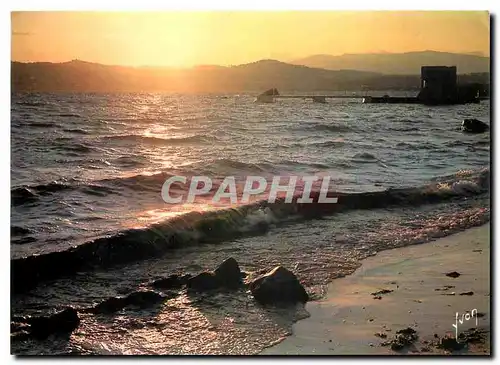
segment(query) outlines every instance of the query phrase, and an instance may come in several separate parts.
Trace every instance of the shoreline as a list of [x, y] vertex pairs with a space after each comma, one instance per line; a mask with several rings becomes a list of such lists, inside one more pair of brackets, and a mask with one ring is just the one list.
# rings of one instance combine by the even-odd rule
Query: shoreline
[[[329, 284], [326, 295], [320, 300], [306, 303], [306, 309], [311, 315], [307, 318], [299, 321], [293, 325], [293, 333], [277, 344], [263, 350], [259, 355], [383, 355], [414, 354], [443, 355], [451, 353], [436, 346], [443, 337], [453, 337], [471, 328], [476, 328], [485, 333], [482, 341], [471, 344], [452, 354], [467, 354], [490, 355], [490, 222], [428, 243], [382, 251], [363, 260], [361, 266], [351, 275], [337, 279]], [[396, 351], [382, 344], [394, 338], [396, 331], [409, 327], [415, 330], [418, 338], [413, 344]], [[462, 323], [456, 322], [466, 313], [472, 313], [473, 308], [480, 314], [476, 318]], [[444, 275], [455, 271], [462, 274], [455, 278]], [[382, 290], [391, 291], [386, 293], [377, 293]]]

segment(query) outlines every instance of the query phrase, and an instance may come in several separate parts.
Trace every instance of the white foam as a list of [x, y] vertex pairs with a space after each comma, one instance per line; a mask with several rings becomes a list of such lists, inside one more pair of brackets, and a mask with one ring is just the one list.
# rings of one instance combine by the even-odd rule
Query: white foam
[[462, 194], [460, 195], [471, 193], [479, 193], [481, 190], [480, 186], [476, 183], [471, 181], [463, 180], [455, 182], [451, 185], [451, 190], [458, 194]]
[[265, 207], [257, 210], [247, 215], [245, 219], [247, 224], [246, 227], [249, 228], [253, 227], [259, 224], [264, 223], [270, 224], [274, 223], [278, 220], [277, 219], [270, 208], [269, 207]]
[[476, 183], [472, 181], [466, 180], [461, 180], [451, 183], [439, 183], [437, 186], [437, 190], [445, 192], [452, 192], [459, 195], [467, 195], [471, 193], [481, 193], [481, 187]]

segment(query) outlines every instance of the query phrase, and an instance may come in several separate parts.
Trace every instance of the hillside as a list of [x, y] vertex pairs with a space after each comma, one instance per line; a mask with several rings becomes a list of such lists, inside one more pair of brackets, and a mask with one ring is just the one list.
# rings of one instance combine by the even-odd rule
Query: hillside
[[[273, 60], [263, 60], [247, 64], [229, 67], [207, 65], [194, 67], [189, 69], [178, 69], [155, 67], [132, 67], [101, 65], [77, 60], [63, 63], [29, 63], [11, 62], [11, 87], [13, 92], [165, 92], [188, 93], [224, 93], [261, 92], [274, 86], [284, 92], [297, 91], [306, 92], [334, 90], [385, 89], [415, 89], [419, 87], [419, 77], [414, 75], [388, 76], [371, 72], [348, 70], [330, 70], [289, 64]], [[489, 77], [486, 73], [468, 77], [470, 82], [485, 82]]]
[[63, 63], [27, 63], [11, 62], [12, 90], [17, 91], [50, 91], [111, 92], [159, 91], [176, 92], [231, 92], [260, 91], [273, 86], [283, 90], [320, 90], [342, 88], [353, 82], [358, 84], [376, 74], [356, 71], [332, 71], [288, 64], [272, 60], [263, 60], [258, 62], [230, 67], [214, 66], [200, 66], [188, 69], [176, 69], [143, 67], [139, 68], [103, 65], [80, 61], [74, 61]]
[[463, 74], [489, 72], [490, 66], [490, 58], [471, 54], [463, 54], [429, 51], [424, 51], [420, 52], [398, 53], [362, 54], [345, 54], [340, 56], [322, 55], [315, 55], [293, 61], [292, 64], [335, 70], [349, 69], [395, 75], [419, 75], [421, 66], [426, 65], [457, 66], [458, 73]]

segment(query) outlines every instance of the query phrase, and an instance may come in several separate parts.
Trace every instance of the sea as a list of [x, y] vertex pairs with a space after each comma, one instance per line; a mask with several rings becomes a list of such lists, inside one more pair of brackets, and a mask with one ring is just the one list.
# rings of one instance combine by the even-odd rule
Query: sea
[[[84, 355], [191, 354], [254, 355], [291, 334], [293, 323], [308, 315], [307, 308], [261, 307], [246, 289], [230, 292], [221, 291], [194, 295], [182, 289], [163, 293], [168, 298], [158, 305], [145, 308], [127, 307], [113, 314], [95, 315], [85, 310], [103, 301], [153, 288], [151, 282], [172, 275], [196, 274], [216, 268], [224, 260], [233, 256], [250, 279], [281, 264], [295, 273], [314, 301], [323, 297], [327, 283], [356, 271], [362, 259], [387, 249], [426, 242], [485, 223], [490, 220], [490, 133], [466, 134], [459, 129], [463, 119], [476, 118], [490, 125], [490, 102], [450, 106], [432, 106], [393, 104], [364, 104], [356, 98], [328, 99], [328, 103], [314, 103], [309, 99], [280, 99], [270, 104], [254, 103], [255, 95], [187, 95], [152, 93], [106, 94], [54, 94], [28, 93], [11, 95], [11, 316], [45, 316], [71, 305], [82, 313], [80, 326], [70, 335], [11, 342], [11, 353], [26, 355], [80, 354]], [[320, 207], [318, 203], [303, 207], [295, 203], [268, 203], [263, 197], [247, 203], [224, 201], [214, 204], [209, 194], [190, 203], [167, 204], [160, 193], [165, 180], [173, 176], [206, 176], [213, 180], [213, 191], [228, 176], [234, 177], [240, 192], [248, 176], [265, 177], [313, 176], [330, 177], [329, 191], [340, 194], [337, 206]], [[188, 185], [176, 184], [177, 194], [187, 193]]]

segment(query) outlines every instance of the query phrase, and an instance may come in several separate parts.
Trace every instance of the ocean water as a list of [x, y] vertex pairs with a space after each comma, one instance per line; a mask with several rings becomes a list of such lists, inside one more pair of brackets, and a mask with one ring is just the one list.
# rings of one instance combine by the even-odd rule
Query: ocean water
[[[299, 99], [282, 99], [273, 104], [256, 104], [252, 95], [80, 94], [24, 94], [11, 96], [11, 221], [12, 315], [46, 314], [70, 304], [82, 310], [110, 297], [123, 296], [149, 286], [150, 281], [176, 273], [196, 273], [211, 269], [228, 257], [234, 257], [251, 277], [281, 264], [295, 271], [313, 298], [319, 298], [330, 279], [349, 274], [359, 266], [361, 259], [384, 249], [423, 242], [489, 221], [490, 133], [471, 135], [459, 131], [462, 119], [475, 118], [490, 123], [490, 103], [437, 107], [406, 105], [363, 104], [357, 99], [336, 99], [322, 105]], [[180, 290], [155, 309], [125, 309], [111, 316], [82, 315], [82, 323], [70, 338], [14, 342], [11, 351], [26, 354], [92, 353], [96, 354], [253, 354], [290, 333], [292, 321], [306, 314], [301, 310], [263, 308], [255, 304], [248, 292], [234, 292], [193, 297]], [[203, 175], [214, 179], [214, 191], [225, 176], [234, 176], [240, 192], [248, 175], [264, 176], [270, 182], [273, 176], [331, 176], [330, 190], [339, 193], [339, 204], [326, 206], [255, 202], [249, 204], [211, 203], [209, 195], [189, 204], [165, 204], [160, 191], [166, 178], [176, 175], [190, 176]], [[176, 185], [177, 192], [186, 192], [186, 186]]]

